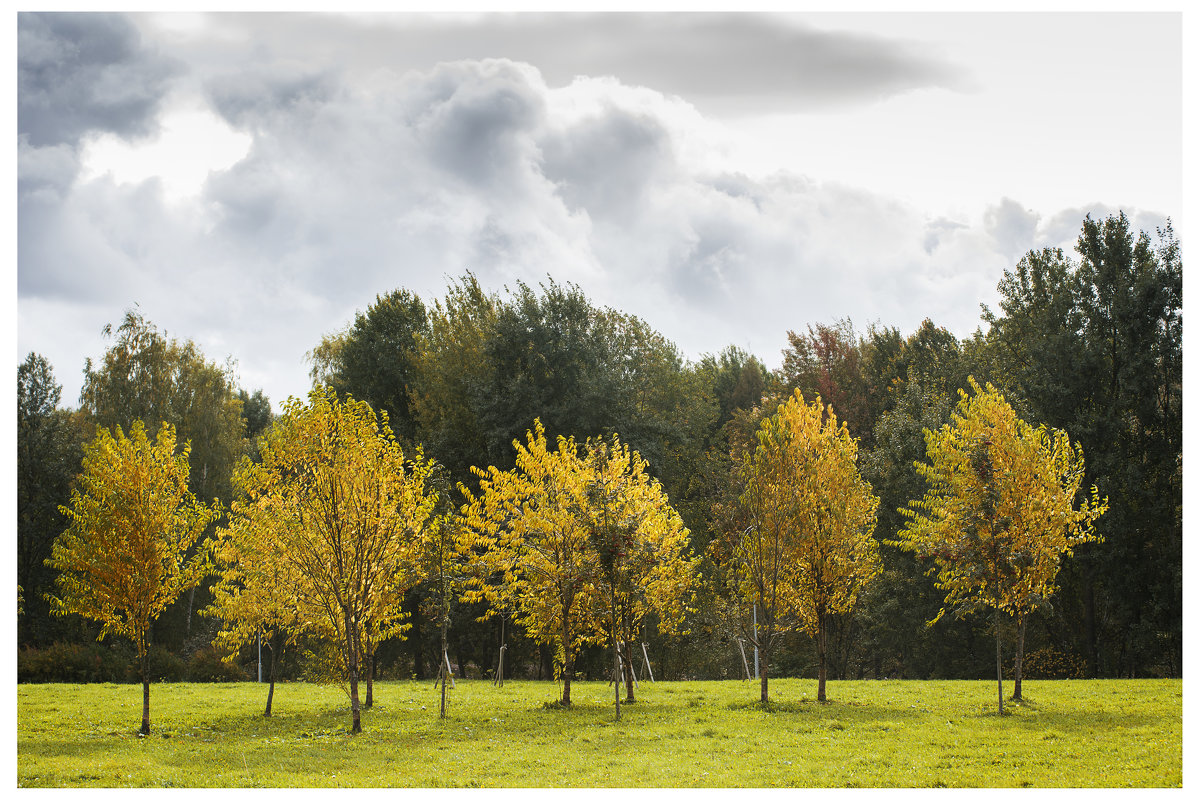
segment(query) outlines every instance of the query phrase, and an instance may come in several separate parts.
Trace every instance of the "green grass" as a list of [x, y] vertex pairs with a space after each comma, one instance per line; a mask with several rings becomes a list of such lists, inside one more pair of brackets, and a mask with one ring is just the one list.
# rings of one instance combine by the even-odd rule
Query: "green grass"
[[363, 734], [350, 737], [348, 703], [340, 689], [293, 683], [277, 686], [273, 718], [264, 718], [265, 686], [253, 684], [159, 684], [152, 686], [152, 734], [140, 738], [141, 685], [18, 685], [18, 786], [127, 787], [541, 786], [748, 787], [783, 786], [816, 787], [1176, 787], [1182, 785], [1182, 681], [1026, 681], [1024, 702], [1002, 717], [996, 714], [995, 684], [981, 681], [861, 681], [829, 683], [829, 704], [817, 704], [814, 680], [772, 680], [773, 707], [765, 711], [757, 704], [758, 684], [737, 681], [642, 684], [637, 704], [623, 706], [621, 722], [614, 722], [610, 688], [602, 683], [573, 683], [573, 709], [546, 709], [561, 687], [547, 682], [510, 682], [500, 689], [484, 681], [460, 681], [450, 695], [449, 719], [438, 719], [438, 692], [430, 682], [377, 683], [375, 708], [363, 714]]

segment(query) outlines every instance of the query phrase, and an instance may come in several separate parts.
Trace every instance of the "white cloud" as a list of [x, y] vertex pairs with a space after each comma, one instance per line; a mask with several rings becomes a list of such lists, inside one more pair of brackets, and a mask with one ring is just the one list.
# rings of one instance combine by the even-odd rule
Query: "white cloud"
[[[177, 337], [194, 338], [212, 359], [236, 358], [246, 388], [262, 388], [277, 403], [308, 388], [304, 353], [383, 293], [403, 286], [430, 300], [443, 294], [447, 280], [471, 269], [490, 290], [517, 280], [577, 282], [591, 299], [643, 317], [694, 357], [735, 343], [776, 364], [788, 330], [850, 316], [860, 328], [875, 320], [911, 332], [926, 316], [962, 336], [975, 330], [981, 301], [992, 305], [999, 277], [1029, 246], [1071, 245], [1084, 213], [1104, 207], [1029, 208], [1019, 192], [955, 209], [924, 205], [869, 180], [869, 170], [850, 171], [840, 182], [802, 168], [835, 151], [843, 161], [872, 140], [843, 138], [842, 149], [824, 150], [799, 137], [792, 169], [739, 169], [739, 130], [703, 115], [687, 98], [601, 76], [550, 83], [536, 65], [504, 59], [454, 60], [417, 70], [339, 61], [318, 48], [312, 60], [296, 59], [286, 39], [266, 37], [255, 50], [229, 37], [229, 17], [171, 33], [189, 71], [159, 119], [160, 134], [131, 143], [91, 132], [90, 144], [20, 145], [19, 347], [51, 356], [67, 399], [78, 396], [77, 372], [85, 356], [99, 357], [98, 329], [137, 302], [145, 316]], [[202, 142], [186, 139], [180, 108], [208, 130]], [[905, 163], [913, 179], [938, 173], [938, 164]], [[197, 155], [182, 173], [174, 163], [181, 149]], [[197, 43], [219, 33], [224, 38], [205, 56]], [[1161, 224], [1161, 216], [1134, 216], [1134, 224]], [[889, 103], [929, 101], [921, 92]], [[201, 113], [194, 104], [202, 95], [211, 107]], [[67, 130], [46, 117], [46, 130]]]

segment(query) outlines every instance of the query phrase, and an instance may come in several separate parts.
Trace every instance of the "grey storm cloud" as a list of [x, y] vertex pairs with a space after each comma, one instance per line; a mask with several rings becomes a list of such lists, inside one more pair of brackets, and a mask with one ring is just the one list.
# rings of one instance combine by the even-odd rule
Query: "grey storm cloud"
[[[213, 21], [231, 33], [246, 35], [268, 52], [317, 61], [330, 59], [349, 69], [424, 69], [433, 63], [496, 58], [532, 64], [552, 88], [567, 85], [578, 76], [612, 76], [627, 85], [649, 87], [669, 95], [678, 95], [708, 112], [735, 113], [801, 111], [875, 101], [920, 87], [962, 88], [970, 81], [961, 67], [933, 56], [920, 43], [810, 27], [788, 16], [708, 13], [637, 13], [561, 14], [519, 13], [507, 14], [419, 16], [395, 14], [334, 18], [324, 15], [213, 15]], [[337, 41], [352, 41], [352, 49], [334, 51]]]
[[109, 131], [126, 137], [148, 134], [155, 125], [155, 111], [181, 64], [143, 45], [139, 31], [128, 18], [116, 14], [23, 12], [18, 15], [18, 62], [17, 67], [18, 133], [34, 147], [76, 142], [85, 133], [95, 130]]

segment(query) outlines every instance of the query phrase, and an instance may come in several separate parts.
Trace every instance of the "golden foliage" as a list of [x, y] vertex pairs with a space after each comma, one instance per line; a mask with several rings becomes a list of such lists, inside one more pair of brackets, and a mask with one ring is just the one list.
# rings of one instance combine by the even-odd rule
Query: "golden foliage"
[[618, 597], [626, 634], [636, 635], [643, 618], [653, 610], [663, 631], [679, 631], [688, 600], [694, 565], [686, 553], [687, 531], [659, 485], [645, 473], [646, 462], [614, 436], [611, 441], [588, 439], [582, 457], [574, 438], [557, 437], [555, 450], [549, 447], [543, 426], [537, 420], [525, 443], [515, 442], [516, 464], [512, 470], [475, 470], [482, 480], [478, 498], [463, 488], [467, 501], [462, 510], [465, 523], [459, 540], [461, 551], [472, 553], [472, 581], [467, 600], [487, 599], [494, 610], [511, 611], [530, 636], [555, 648], [556, 665], [569, 673], [577, 647], [602, 641], [612, 633], [604, 628], [611, 598]]
[[909, 520], [892, 544], [923, 559], [933, 559], [939, 587], [946, 592], [945, 607], [964, 613], [987, 607], [1019, 618], [1053, 595], [1062, 555], [1070, 556], [1075, 545], [1098, 539], [1091, 524], [1107, 510], [1107, 500], [1101, 500], [1095, 488], [1075, 506], [1084, 474], [1083, 450], [1062, 431], [1043, 426], [1036, 429], [1019, 418], [1000, 392], [989, 384], [982, 390], [972, 378], [973, 396], [962, 391], [952, 421], [936, 431], [925, 430], [928, 462], [915, 465], [928, 484], [925, 496], [901, 511]]
[[311, 391], [308, 405], [293, 398], [260, 442], [261, 464], [244, 459], [233, 477], [244, 498], [233, 504], [233, 523], [222, 535], [219, 555], [227, 570], [216, 595], [220, 615], [226, 620], [226, 638], [241, 642], [259, 625], [313, 630], [339, 643], [346, 669], [355, 676], [363, 658], [377, 643], [407, 630], [399, 604], [404, 592], [419, 581], [418, 555], [421, 541], [433, 516], [437, 497], [427, 486], [432, 466], [419, 451], [409, 460], [385, 424], [366, 403], [347, 398], [341, 401], [331, 389]]
[[193, 548], [219, 513], [219, 505], [203, 506], [188, 489], [190, 447], [186, 443], [176, 452], [175, 429], [163, 422], [153, 445], [149, 442], [142, 422], [135, 421], [127, 438], [118, 425], [114, 434], [100, 427], [94, 440], [84, 448], [83, 471], [69, 505], [59, 508], [71, 522], [55, 542], [47, 565], [59, 570], [57, 596], [51, 599], [54, 614], [76, 613], [102, 623], [101, 638], [110, 633], [131, 638], [137, 646], [139, 658], [145, 658], [150, 625], [182, 592], [199, 584], [209, 567], [205, 552]]
[[849, 612], [863, 587], [880, 572], [878, 548], [873, 536], [878, 500], [857, 470], [857, 444], [831, 410], [817, 398], [809, 405], [798, 389], [788, 401], [779, 405], [776, 414], [763, 420], [757, 433], [757, 447], [742, 459], [740, 468], [745, 490], [741, 499], [752, 523], [740, 538], [735, 553], [742, 603], [757, 605], [777, 633], [796, 626], [815, 636], [824, 617]]

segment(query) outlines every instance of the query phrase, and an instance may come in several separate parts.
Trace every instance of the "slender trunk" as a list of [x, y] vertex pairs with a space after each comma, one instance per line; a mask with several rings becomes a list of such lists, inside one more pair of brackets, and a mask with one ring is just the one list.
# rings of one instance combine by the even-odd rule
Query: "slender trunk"
[[996, 637], [996, 671], [998, 686], [998, 702], [999, 714], [1004, 715], [1004, 700], [1003, 695], [1002, 672], [1001, 633], [1001, 629], [1000, 612], [997, 610], [995, 623]]
[[494, 681], [497, 686], [503, 686], [504, 678], [504, 658], [506, 646], [505, 643], [505, 618], [501, 615], [500, 643], [499, 644], [499, 658], [496, 676]]
[[446, 699], [447, 665], [448, 659], [446, 655], [446, 641], [447, 637], [446, 626], [446, 616], [443, 612], [440, 624], [440, 640], [442, 656], [439, 669], [441, 676], [441, 693], [440, 718], [446, 719]]
[[190, 631], [193, 612], [196, 587], [193, 586], [189, 593], [189, 597], [188, 608], [185, 625], [185, 635], [190, 637]]
[[1019, 617], [1017, 633], [1017, 639], [1014, 668], [1014, 694], [1012, 699], [1017, 702], [1022, 701], [1022, 670], [1023, 650], [1025, 634], [1025, 617], [1023, 614]]
[[760, 702], [765, 705], [769, 702], [768, 689], [768, 678], [770, 654], [769, 648], [760, 648], [760, 681], [761, 693]]
[[624, 671], [626, 682], [626, 703], [631, 703], [635, 702], [635, 696], [632, 643], [625, 641], [625, 649]]
[[610, 588], [610, 608], [611, 640], [613, 651], [613, 663], [612, 680], [614, 688], [614, 707], [616, 720], [620, 721], [620, 686], [621, 670], [617, 628], [615, 595]]
[[144, 648], [141, 658], [141, 670], [143, 689], [143, 700], [142, 719], [140, 731], [141, 735], [149, 735], [150, 731], [150, 689], [149, 666], [149, 657], [148, 648]]
[[773, 641], [773, 622], [764, 626], [763, 630], [765, 635], [760, 640], [757, 623], [755, 627], [755, 646], [759, 652], [759, 658], [756, 659], [760, 674], [761, 695], [760, 702], [765, 705], [769, 702], [768, 685], [769, 664]]
[[564, 687], [561, 701], [561, 705], [565, 707], [569, 707], [571, 703], [570, 692], [573, 667], [573, 655], [570, 648], [569, 617], [569, 608], [564, 614], [562, 634], [564, 658], [563, 673]]
[[356, 623], [352, 619], [350, 613], [345, 613], [345, 620], [347, 643], [347, 663], [349, 676], [352, 719], [351, 734], [361, 733], [361, 710], [358, 690], [359, 652], [360, 642]]
[[818, 689], [817, 698], [818, 702], [826, 702], [826, 696], [828, 633], [828, 617], [824, 614], [818, 614], [818, 633], [817, 637], [818, 651]]
[[367, 678], [367, 686], [365, 702], [365, 708], [369, 709], [373, 707], [373, 685], [375, 661], [375, 652], [373, 648], [366, 660]]
[[271, 718], [273, 698], [273, 694], [275, 689], [276, 673], [276, 647], [278, 640], [278, 633], [272, 637], [269, 647], [270, 653], [269, 676], [269, 689], [264, 716]]

